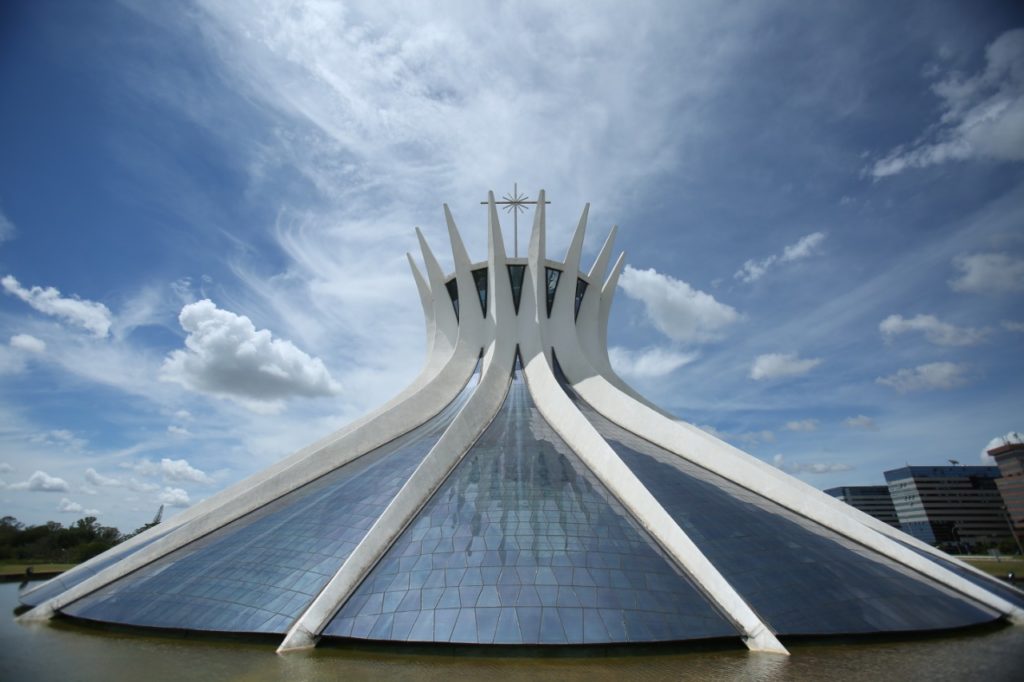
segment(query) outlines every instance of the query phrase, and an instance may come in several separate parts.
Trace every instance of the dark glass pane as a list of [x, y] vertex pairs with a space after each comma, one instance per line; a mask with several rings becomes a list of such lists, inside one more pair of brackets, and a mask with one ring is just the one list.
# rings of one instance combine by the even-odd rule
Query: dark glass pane
[[117, 552], [117, 546], [99, 557], [92, 565], [79, 569], [72, 575], [64, 574], [57, 576], [46, 582], [36, 586], [31, 590], [19, 595], [19, 603], [30, 606], [36, 606], [70, 589], [123, 558], [127, 558], [175, 529], [170, 528], [165, 530], [156, 532], [152, 537], [126, 551]]
[[457, 279], [453, 278], [446, 283], [446, 287], [454, 308], [456, 319], [459, 320], [459, 301]]
[[998, 614], [820, 525], [693, 464], [613, 424], [577, 398], [578, 407], [659, 502], [728, 581], [776, 633], [786, 635], [809, 634], [845, 634], [954, 628], [994, 620]]
[[475, 283], [482, 310], [483, 316], [486, 317], [487, 311], [488, 281], [488, 268], [485, 267], [472, 271], [473, 278]]
[[[476, 383], [475, 377], [457, 399], [429, 421], [397, 439], [292, 492], [76, 602], [63, 609], [65, 614], [92, 620], [150, 627], [241, 632], [283, 633], [328, 582], [469, 398]], [[417, 601], [396, 592], [385, 606], [380, 600], [367, 607], [367, 614], [412, 607]], [[413, 627], [405, 621], [375, 620], [358, 624], [376, 632], [393, 627], [404, 631]]]
[[988, 579], [960, 566], [957, 562], [932, 555], [908, 544], [900, 542], [907, 548], [937, 564], [959, 575], [970, 582], [991, 592], [1019, 607], [1024, 608], [1024, 592], [1003, 582], [996, 578]]
[[510, 280], [515, 312], [518, 314], [525, 270], [526, 266], [522, 264], [507, 264]]
[[545, 268], [547, 296], [547, 315], [550, 317], [551, 312], [554, 301], [557, 288], [561, 273], [561, 271], [553, 268]]
[[589, 283], [578, 277], [577, 281], [575, 297], [574, 320], [578, 318], [580, 307]]
[[502, 409], [474, 446], [324, 630], [327, 636], [374, 637], [371, 631], [358, 629], [361, 618], [389, 612], [416, 614], [409, 632], [392, 629], [391, 637], [399, 640], [515, 644], [562, 644], [673, 640], [736, 636], [736, 631], [684, 576], [540, 416], [518, 371]]

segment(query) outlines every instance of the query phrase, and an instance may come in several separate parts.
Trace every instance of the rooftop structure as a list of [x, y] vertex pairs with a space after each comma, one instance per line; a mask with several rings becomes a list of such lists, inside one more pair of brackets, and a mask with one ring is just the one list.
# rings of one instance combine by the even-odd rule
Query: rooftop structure
[[1017, 436], [1016, 441], [1008, 438], [999, 446], [990, 449], [986, 452], [995, 460], [1001, 475], [996, 481], [1000, 493], [1015, 534], [1019, 543], [1024, 541], [1024, 443], [1019, 442], [1019, 434], [1011, 434]]
[[589, 270], [579, 268], [588, 210], [583, 213], [564, 260], [551, 259], [546, 251], [546, 195], [539, 194], [526, 258], [506, 255], [493, 193], [488, 200], [488, 252], [485, 260], [471, 261], [450, 212], [444, 207], [455, 270], [446, 276], [420, 233], [424, 271], [409, 257], [426, 319], [428, 356], [422, 373], [395, 399], [354, 423], [23, 596], [25, 619], [72, 618], [143, 627], [278, 635], [281, 651], [306, 648], [328, 638], [449, 644], [572, 645], [727, 639], [757, 651], [787, 653], [781, 639], [794, 635], [841, 635], [945, 629], [1006, 619], [1024, 623], [1024, 595], [655, 407], [614, 374], [607, 353], [608, 315], [625, 256], [611, 262], [614, 227]]
[[908, 466], [884, 473], [902, 530], [928, 544], [944, 544], [956, 546], [963, 551], [1011, 538], [1003, 507], [1003, 501], [996, 484], [1000, 474], [998, 466], [946, 466]]
[[833, 496], [875, 518], [899, 529], [899, 522], [888, 486], [843, 486], [824, 490], [825, 493]]

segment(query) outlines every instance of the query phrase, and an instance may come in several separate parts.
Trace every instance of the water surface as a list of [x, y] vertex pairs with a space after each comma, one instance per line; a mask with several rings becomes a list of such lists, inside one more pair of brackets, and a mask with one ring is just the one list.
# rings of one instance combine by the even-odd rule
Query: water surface
[[931, 680], [983, 680], [989, 682], [1024, 679], [1024, 627], [1012, 627], [910, 641], [842, 643], [790, 643], [791, 657], [749, 653], [742, 650], [674, 652], [670, 647], [645, 655], [580, 655], [537, 657], [453, 654], [450, 650], [432, 654], [376, 648], [324, 648], [281, 656], [274, 654], [274, 642], [236, 642], [104, 631], [60, 621], [24, 626], [13, 621], [17, 590], [16, 583], [1, 583], [0, 592], [0, 681], [74, 680], [79, 681], [144, 680], [154, 682], [188, 679], [258, 682], [276, 680], [395, 680], [453, 682], [506, 679], [535, 681], [539, 679], [593, 681], [610, 680]]

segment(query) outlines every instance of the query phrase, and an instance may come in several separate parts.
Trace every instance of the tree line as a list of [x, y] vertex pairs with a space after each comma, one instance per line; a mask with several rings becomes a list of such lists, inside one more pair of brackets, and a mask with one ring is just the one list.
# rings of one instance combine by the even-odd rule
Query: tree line
[[0, 519], [0, 561], [13, 562], [79, 563], [99, 554], [155, 524], [148, 524], [128, 534], [123, 534], [117, 528], [101, 525], [95, 516], [86, 516], [66, 526], [52, 520], [40, 525], [25, 525], [12, 516], [5, 516]]

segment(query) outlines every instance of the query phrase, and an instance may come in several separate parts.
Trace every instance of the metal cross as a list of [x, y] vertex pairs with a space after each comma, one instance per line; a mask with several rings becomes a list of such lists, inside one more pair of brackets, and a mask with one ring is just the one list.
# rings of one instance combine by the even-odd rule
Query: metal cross
[[[538, 201], [530, 201], [526, 195], [518, 193], [518, 186], [515, 182], [513, 193], [504, 195], [501, 201], [496, 201], [495, 205], [503, 205], [505, 211], [513, 214], [514, 218], [514, 255], [518, 258], [518, 215], [521, 211], [525, 211], [527, 205], [535, 205], [539, 203]], [[484, 205], [488, 204], [487, 200], [479, 202]], [[545, 200], [544, 204], [549, 204], [552, 202]]]

